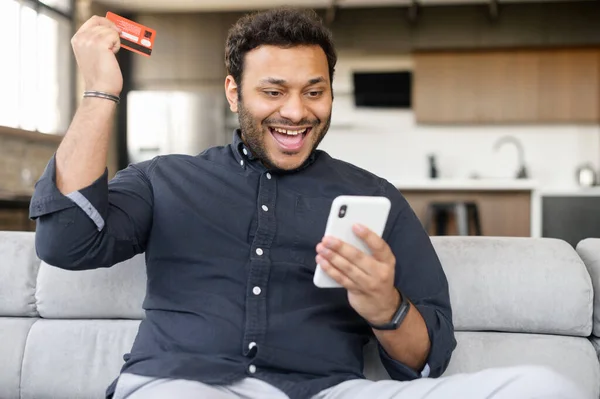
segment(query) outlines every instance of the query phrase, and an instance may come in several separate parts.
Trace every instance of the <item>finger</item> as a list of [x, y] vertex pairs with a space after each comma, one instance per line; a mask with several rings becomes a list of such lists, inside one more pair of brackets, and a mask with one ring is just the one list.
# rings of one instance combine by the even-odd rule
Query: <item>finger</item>
[[357, 286], [364, 286], [365, 280], [369, 278], [365, 271], [338, 253], [325, 247], [326, 246], [320, 243], [317, 247], [317, 251], [320, 256], [325, 259], [331, 264], [354, 282]]
[[101, 43], [113, 45], [112, 44], [114, 40], [119, 38], [118, 32], [112, 28], [110, 28], [103, 26], [94, 26], [85, 32], [79, 33], [73, 37], [72, 42], [75, 45], [83, 46], [88, 47], [92, 47], [96, 46]]
[[112, 28], [108, 28], [104, 26], [96, 26], [90, 33], [91, 39], [90, 39], [93, 43], [97, 43], [102, 45], [109, 49], [115, 53], [119, 50], [120, 46], [120, 38], [119, 34], [116, 30]]
[[394, 256], [388, 244], [381, 237], [371, 230], [364, 226], [359, 224], [355, 224], [353, 228], [354, 233], [368, 246], [371, 251], [373, 257], [377, 260], [383, 262], [389, 262], [393, 260]]
[[319, 255], [316, 256], [316, 261], [325, 272], [335, 281], [343, 287], [350, 291], [356, 291], [356, 285], [351, 279], [338, 269], [334, 266], [326, 259]]
[[95, 15], [90, 18], [83, 24], [81, 26], [78, 31], [83, 32], [88, 30], [94, 27], [99, 26], [111, 27], [115, 29], [117, 29], [116, 25], [111, 21], [104, 17], [100, 17], [100, 16]]
[[369, 275], [373, 272], [372, 258], [364, 252], [350, 244], [335, 238], [326, 236], [324, 238], [322, 243], [323, 247], [335, 252], [362, 270], [365, 274]]

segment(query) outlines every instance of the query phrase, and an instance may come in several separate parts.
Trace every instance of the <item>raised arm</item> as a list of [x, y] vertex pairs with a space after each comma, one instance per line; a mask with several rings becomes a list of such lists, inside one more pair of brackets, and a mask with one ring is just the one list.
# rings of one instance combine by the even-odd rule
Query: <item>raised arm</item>
[[122, 171], [109, 183], [106, 165], [109, 142], [117, 104], [110, 96], [119, 97], [122, 87], [122, 74], [115, 55], [119, 48], [119, 33], [113, 23], [102, 17], [92, 17], [79, 30], [71, 40], [79, 68], [85, 80], [86, 91], [93, 91], [105, 97], [84, 97], [61, 144], [37, 184], [30, 206], [30, 217], [37, 220], [36, 233], [36, 249], [39, 257], [51, 265], [67, 269], [87, 269], [110, 266], [144, 251], [152, 219], [153, 198], [151, 176], [156, 160], [133, 165]]

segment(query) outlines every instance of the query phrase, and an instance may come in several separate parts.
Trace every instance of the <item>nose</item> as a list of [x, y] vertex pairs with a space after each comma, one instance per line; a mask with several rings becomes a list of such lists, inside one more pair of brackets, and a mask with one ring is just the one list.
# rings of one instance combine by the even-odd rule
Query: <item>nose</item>
[[289, 120], [294, 123], [298, 123], [307, 117], [308, 112], [301, 95], [290, 95], [283, 104], [279, 110], [281, 117]]

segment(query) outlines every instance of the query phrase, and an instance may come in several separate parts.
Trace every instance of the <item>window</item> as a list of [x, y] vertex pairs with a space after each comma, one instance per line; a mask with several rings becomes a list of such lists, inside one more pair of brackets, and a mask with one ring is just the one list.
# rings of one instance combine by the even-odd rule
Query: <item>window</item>
[[43, 2], [24, 0], [0, 0], [0, 36], [8, 40], [3, 41], [3, 56], [0, 65], [0, 125], [45, 133], [65, 133], [72, 115], [73, 89], [73, 58], [70, 46], [70, 41], [72, 34], [72, 14], [71, 0], [47, 0]]

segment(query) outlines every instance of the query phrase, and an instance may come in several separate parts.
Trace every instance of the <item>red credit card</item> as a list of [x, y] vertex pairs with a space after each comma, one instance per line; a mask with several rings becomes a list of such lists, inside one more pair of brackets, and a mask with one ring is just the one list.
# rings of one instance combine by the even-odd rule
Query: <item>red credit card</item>
[[121, 47], [134, 52], [145, 56], [149, 56], [151, 55], [156, 33], [155, 30], [120, 16], [111, 12], [107, 12], [106, 18], [114, 23], [121, 30], [120, 37]]

